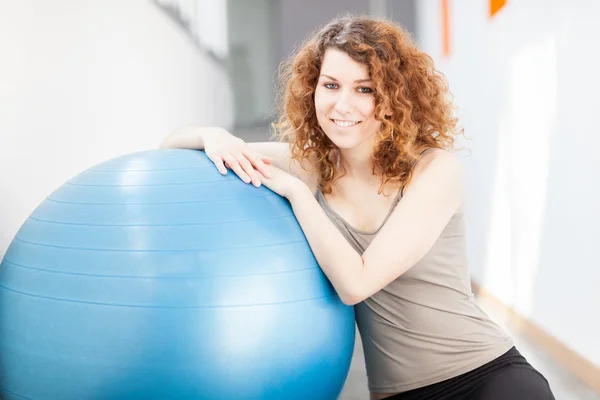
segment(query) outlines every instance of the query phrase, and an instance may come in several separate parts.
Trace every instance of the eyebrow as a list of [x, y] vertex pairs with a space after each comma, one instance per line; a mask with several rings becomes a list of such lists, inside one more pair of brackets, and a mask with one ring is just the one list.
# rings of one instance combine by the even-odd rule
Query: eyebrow
[[[369, 77], [368, 79], [362, 79], [356, 80], [353, 82], [358, 83], [370, 82], [372, 81]], [[328, 78], [337, 82], [338, 80], [335, 78], [331, 76], [324, 74], [319, 75]]]

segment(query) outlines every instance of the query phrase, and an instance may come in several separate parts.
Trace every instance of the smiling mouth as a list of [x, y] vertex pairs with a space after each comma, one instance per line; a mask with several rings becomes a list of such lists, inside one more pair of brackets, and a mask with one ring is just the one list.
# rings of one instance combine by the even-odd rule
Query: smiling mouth
[[358, 124], [362, 121], [351, 121], [341, 120], [331, 119], [337, 126], [342, 127], [350, 127]]

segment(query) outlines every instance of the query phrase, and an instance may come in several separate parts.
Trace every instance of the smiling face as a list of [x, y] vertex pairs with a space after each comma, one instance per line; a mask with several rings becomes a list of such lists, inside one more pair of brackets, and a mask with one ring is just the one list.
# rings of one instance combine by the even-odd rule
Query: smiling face
[[372, 146], [375, 135], [382, 123], [374, 118], [375, 102], [373, 83], [370, 79], [367, 66], [355, 61], [344, 52], [329, 47], [325, 52], [317, 85], [314, 96], [315, 107], [318, 123], [328, 137], [336, 146], [342, 150], [352, 149], [360, 145]]

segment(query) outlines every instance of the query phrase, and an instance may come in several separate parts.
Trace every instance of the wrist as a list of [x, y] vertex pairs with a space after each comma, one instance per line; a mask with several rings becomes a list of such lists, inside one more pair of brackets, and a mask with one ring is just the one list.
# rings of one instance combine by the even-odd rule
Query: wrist
[[203, 127], [198, 129], [198, 134], [203, 140], [215, 138], [220, 138], [227, 137], [236, 138], [223, 128], [219, 127]]
[[296, 203], [294, 202], [300, 201], [304, 198], [311, 197], [313, 196], [309, 188], [304, 182], [297, 178], [296, 178], [296, 184], [290, 186], [288, 191], [284, 196], [292, 203]]
[[206, 149], [206, 144], [215, 141], [218, 143], [224, 140], [228, 143], [236, 142], [240, 145], [245, 144], [244, 140], [235, 136], [227, 131], [226, 129], [218, 127], [211, 127], [209, 128], [200, 128], [198, 134]]

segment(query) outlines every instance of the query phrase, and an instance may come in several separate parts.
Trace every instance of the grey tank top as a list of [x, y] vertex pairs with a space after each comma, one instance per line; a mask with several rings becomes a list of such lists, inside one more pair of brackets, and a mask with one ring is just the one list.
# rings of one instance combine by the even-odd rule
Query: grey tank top
[[[356, 321], [363, 345], [369, 388], [372, 393], [394, 393], [406, 391], [436, 383], [470, 371], [500, 356], [514, 346], [511, 337], [484, 313], [476, 303], [471, 288], [466, 253], [464, 220], [461, 212], [453, 215], [429, 252], [409, 270], [375, 294], [355, 306]], [[380, 228], [373, 232], [364, 232], [353, 228], [329, 206], [321, 191], [317, 190], [316, 197], [326, 214], [357, 252], [362, 255], [376, 235]], [[401, 200], [403, 191], [399, 191], [387, 217]]]

